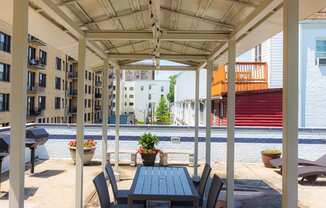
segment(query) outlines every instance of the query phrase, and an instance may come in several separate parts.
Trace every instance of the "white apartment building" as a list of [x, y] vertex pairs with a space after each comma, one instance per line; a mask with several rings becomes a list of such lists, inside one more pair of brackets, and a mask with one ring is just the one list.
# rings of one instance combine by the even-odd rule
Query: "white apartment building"
[[121, 113], [133, 115], [137, 121], [144, 122], [155, 118], [154, 114], [162, 95], [166, 98], [169, 90], [169, 81], [165, 80], [138, 80], [136, 81], [123, 81], [121, 87], [122, 92], [123, 96], [121, 98]]
[[[195, 109], [195, 71], [188, 71], [186, 72], [182, 72], [177, 75], [175, 89], [175, 101], [173, 107], [173, 116], [174, 124], [181, 125], [194, 125]], [[199, 75], [199, 97], [200, 101], [199, 110], [199, 124], [204, 126], [205, 122], [205, 113], [206, 109], [205, 105], [206, 93], [206, 69], [201, 69]]]

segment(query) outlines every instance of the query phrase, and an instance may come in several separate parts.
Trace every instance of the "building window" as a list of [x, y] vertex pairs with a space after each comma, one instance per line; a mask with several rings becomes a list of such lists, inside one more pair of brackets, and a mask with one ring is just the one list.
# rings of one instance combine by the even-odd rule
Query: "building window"
[[61, 70], [62, 68], [62, 62], [61, 58], [57, 57], [56, 58], [56, 68], [57, 70]]
[[255, 61], [257, 62], [261, 62], [262, 60], [262, 45], [260, 44], [256, 46], [255, 49]]
[[92, 74], [93, 73], [89, 72], [89, 77], [88, 75], [89, 80], [92, 80]]
[[129, 87], [129, 90], [132, 91], [133, 91], [134, 88], [133, 87]]
[[61, 98], [59, 97], [55, 97], [55, 109], [60, 109], [61, 107]]
[[46, 107], [46, 97], [44, 96], [39, 96], [38, 98], [39, 104], [38, 105], [40, 110], [44, 110]]
[[55, 79], [55, 89], [60, 90], [61, 88], [61, 78], [57, 77]]
[[46, 52], [42, 50], [40, 50], [39, 53], [40, 64], [45, 65], [47, 64], [47, 52]]
[[134, 98], [134, 95], [129, 95], [129, 98]]
[[142, 86], [140, 88], [142, 92], [144, 90], [144, 86]]
[[0, 32], [0, 50], [6, 52], [10, 53], [11, 51], [11, 39], [10, 35], [6, 34], [2, 32]]
[[152, 87], [150, 84], [148, 88], [150, 91]]
[[131, 102], [130, 101], [129, 106], [133, 106], [134, 104], [135, 103]]
[[29, 47], [28, 50], [28, 57], [29, 63], [35, 63], [36, 55], [36, 49], [32, 47]]
[[88, 106], [90, 109], [91, 105], [91, 99], [89, 99], [88, 102]]
[[151, 94], [149, 94], [148, 97], [149, 100], [151, 100]]
[[87, 94], [87, 93], [88, 88], [86, 84], [84, 88], [85, 94]]
[[326, 56], [326, 40], [317, 40], [316, 43], [316, 58], [322, 58], [320, 57], [325, 58]]
[[46, 74], [40, 73], [39, 76], [39, 86], [42, 87], [46, 87]]
[[161, 92], [164, 92], [164, 88], [165, 87], [161, 86]]
[[0, 81], [8, 81], [6, 82], [10, 81], [10, 65], [3, 63], [0, 62]]
[[88, 86], [88, 93], [91, 94], [91, 86]]
[[4, 94], [0, 93], [0, 112], [10, 111], [9, 110], [9, 94]]

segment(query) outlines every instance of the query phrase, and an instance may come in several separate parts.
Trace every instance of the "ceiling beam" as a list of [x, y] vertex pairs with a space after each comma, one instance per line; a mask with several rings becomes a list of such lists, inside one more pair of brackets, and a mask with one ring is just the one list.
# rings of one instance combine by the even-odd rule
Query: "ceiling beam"
[[[123, 70], [157, 70], [156, 66], [150, 65], [143, 65], [136, 64], [132, 65], [122, 65], [121, 68]], [[196, 67], [184, 66], [160, 66], [159, 70], [166, 71], [192, 71], [196, 70]]]
[[160, 26], [160, 0], [148, 0], [150, 12], [150, 18], [152, 27], [153, 41], [152, 39], [153, 45], [153, 56], [155, 60], [155, 65], [158, 69], [160, 66], [160, 47], [162, 32]]
[[205, 22], [209, 24], [214, 24], [212, 25], [218, 26], [224, 29], [231, 31], [234, 29], [234, 26], [226, 23], [221, 22], [217, 20], [215, 20], [211, 18], [195, 16], [194, 14], [184, 11], [178, 10], [174, 10], [167, 7], [162, 7], [161, 5], [161, 10], [167, 12], [175, 14], [186, 17], [202, 21], [203, 22]]
[[243, 0], [225, 0], [227, 1], [235, 3], [246, 7], [257, 7], [258, 5], [258, 4], [251, 2]]
[[117, 16], [113, 16], [109, 17], [106, 15], [101, 16], [93, 18], [93, 21], [83, 24], [79, 25], [81, 26], [85, 26], [93, 24], [96, 24], [108, 21], [121, 20], [123, 18], [128, 17], [134, 15], [136, 15], [148, 12], [148, 8], [144, 7], [146, 8], [141, 8], [140, 10], [136, 10], [136, 11], [129, 10], [125, 12], [117, 12], [118, 14]]
[[[166, 60], [181, 60], [200, 61], [206, 61], [208, 58], [209, 57], [205, 55], [187, 54], [189, 55], [173, 54], [160, 54], [160, 58]], [[120, 54], [107, 54], [109, 59], [116, 60], [130, 59], [131, 60], [137, 60], [152, 59], [152, 55], [150, 54], [126, 54], [122, 53]]]
[[[163, 41], [223, 41], [228, 41], [228, 34], [218, 33], [214, 33], [202, 31], [194, 31], [190, 32], [180, 31], [163, 31], [163, 34], [159, 37]], [[99, 41], [100, 40], [152, 40], [153, 36], [152, 32], [146, 31], [122, 31], [118, 32], [114, 31], [102, 31], [104, 32], [98, 31], [100, 32], [90, 32], [86, 33], [86, 38], [89, 40]]]

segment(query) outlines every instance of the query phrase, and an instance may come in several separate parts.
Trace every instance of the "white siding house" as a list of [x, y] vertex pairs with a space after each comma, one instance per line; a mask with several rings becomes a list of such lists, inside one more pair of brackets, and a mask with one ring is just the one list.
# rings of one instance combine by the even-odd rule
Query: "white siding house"
[[[299, 53], [300, 57], [299, 61], [299, 104], [299, 126], [311, 128], [326, 127], [326, 56], [326, 20], [307, 20], [300, 23], [299, 28]], [[267, 62], [269, 70], [269, 88], [282, 88], [283, 68], [283, 34], [280, 33], [261, 43], [261, 61]], [[257, 55], [254, 48], [239, 57], [237, 61], [254, 61]], [[317, 62], [321, 59], [320, 63]]]
[[[195, 71], [188, 71], [186, 72], [182, 72], [177, 75], [175, 89], [175, 100], [173, 109], [174, 115], [174, 123], [182, 125], [194, 125], [194, 120], [195, 113], [194, 109], [195, 105], [194, 101], [195, 99]], [[205, 109], [206, 87], [206, 69], [201, 69], [199, 75], [199, 97], [200, 101], [199, 118], [199, 124], [204, 126], [205, 122]]]

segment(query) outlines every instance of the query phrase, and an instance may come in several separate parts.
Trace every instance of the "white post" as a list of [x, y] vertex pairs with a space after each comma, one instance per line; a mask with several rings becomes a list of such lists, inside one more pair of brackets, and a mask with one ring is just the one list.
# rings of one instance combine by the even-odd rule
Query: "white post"
[[26, 112], [27, 95], [26, 91], [27, 81], [27, 51], [28, 45], [27, 41], [28, 29], [28, 0], [14, 0], [13, 5], [13, 32], [12, 41], [13, 45], [12, 52], [12, 66], [13, 70], [11, 70], [12, 76], [12, 84], [10, 100], [10, 111], [15, 112], [11, 120], [10, 157], [10, 165], [9, 178], [10, 182], [9, 205], [10, 208], [19, 208], [24, 207], [24, 175], [25, 167], [24, 163], [25, 159], [25, 134]]
[[77, 132], [76, 167], [76, 189], [75, 208], [83, 208], [83, 158], [84, 150], [83, 152], [84, 134], [84, 99], [85, 95], [84, 94], [85, 66], [86, 44], [86, 40], [83, 38], [79, 40], [78, 63], [78, 81], [77, 85], [78, 89], [77, 108]]
[[284, 38], [283, 51], [284, 55], [283, 68], [283, 165], [282, 178], [283, 182], [282, 197], [282, 207], [287, 208], [298, 207], [297, 163], [298, 153], [298, 49], [299, 51], [298, 43], [299, 37], [298, 23], [299, 5], [298, 0], [284, 0], [283, 9], [283, 34]]
[[102, 167], [104, 174], [105, 172], [105, 167], [107, 159], [106, 155], [107, 153], [107, 146], [108, 126], [108, 76], [109, 64], [107, 58], [104, 62], [104, 68], [102, 72], [102, 117], [102, 162]]
[[228, 43], [228, 83], [227, 106], [227, 208], [234, 208], [234, 157], [235, 127], [235, 80], [236, 74], [235, 70], [236, 64], [236, 43], [235, 39], [231, 38]]
[[211, 160], [211, 118], [211, 87], [213, 68], [213, 60], [211, 60], [209, 59], [207, 63], [207, 73], [206, 100], [206, 154], [205, 156], [206, 160], [206, 164], [209, 164], [210, 166]]
[[116, 64], [115, 66], [116, 74], [116, 103], [115, 110], [116, 108], [115, 115], [115, 166], [114, 166], [116, 173], [118, 173], [119, 161], [119, 145], [120, 123], [120, 84], [120, 66]]
[[197, 179], [198, 177], [198, 141], [199, 123], [199, 85], [199, 72], [200, 68], [196, 70], [195, 75], [195, 127], [194, 146], [194, 175], [194, 179]]

